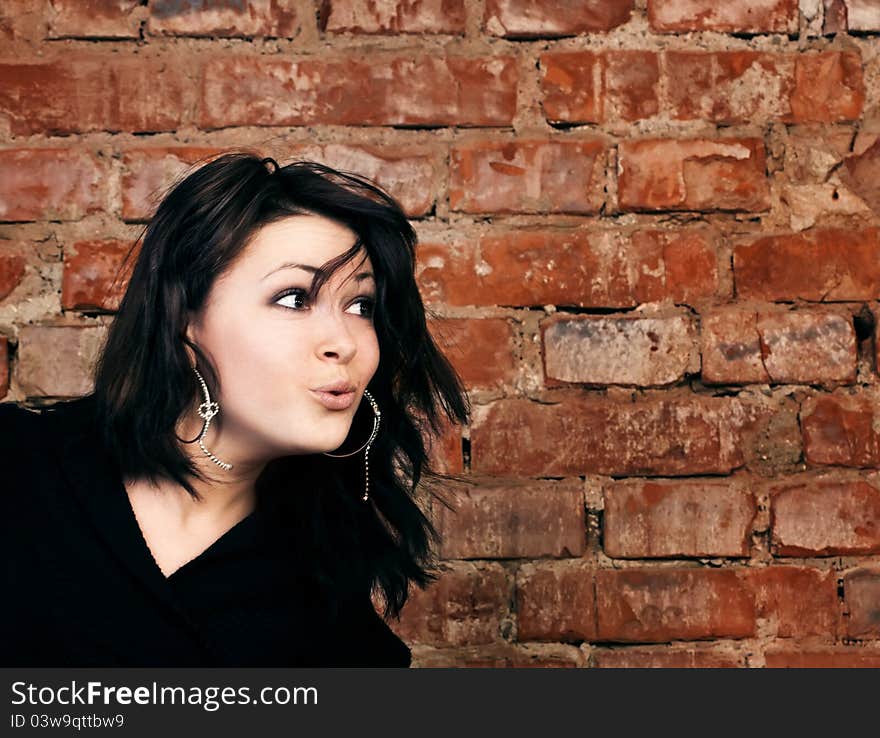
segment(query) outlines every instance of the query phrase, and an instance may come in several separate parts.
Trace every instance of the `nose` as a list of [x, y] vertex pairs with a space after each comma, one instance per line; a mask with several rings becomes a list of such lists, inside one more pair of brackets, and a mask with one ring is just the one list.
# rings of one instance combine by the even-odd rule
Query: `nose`
[[344, 315], [334, 310], [322, 311], [322, 318], [316, 322], [317, 337], [316, 342], [316, 351], [320, 358], [336, 359], [344, 363], [350, 361], [355, 354], [357, 349], [356, 342]]

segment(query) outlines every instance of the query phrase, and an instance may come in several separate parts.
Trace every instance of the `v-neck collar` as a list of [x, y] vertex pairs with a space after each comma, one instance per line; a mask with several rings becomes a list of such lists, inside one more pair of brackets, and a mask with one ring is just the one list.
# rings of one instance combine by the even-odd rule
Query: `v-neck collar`
[[112, 455], [104, 448], [94, 420], [94, 394], [72, 400], [64, 401], [43, 410], [43, 414], [53, 424], [49, 430], [56, 438], [57, 460], [74, 496], [97, 533], [115, 556], [136, 579], [164, 606], [175, 613], [209, 653], [211, 648], [204, 642], [199, 628], [182, 609], [175, 598], [173, 582], [179, 572], [222, 547], [246, 545], [256, 540], [259, 511], [254, 511], [227, 531], [196, 557], [183, 565], [166, 577], [153, 557], [136, 518], [122, 480], [122, 475]]

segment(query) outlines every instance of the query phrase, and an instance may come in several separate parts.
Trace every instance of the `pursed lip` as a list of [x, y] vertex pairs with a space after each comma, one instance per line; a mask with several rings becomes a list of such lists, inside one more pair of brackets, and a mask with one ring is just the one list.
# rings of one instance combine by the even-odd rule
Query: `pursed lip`
[[317, 388], [313, 388], [313, 391], [320, 392], [327, 392], [340, 394], [343, 393], [351, 393], [356, 391], [356, 386], [344, 380], [340, 380]]

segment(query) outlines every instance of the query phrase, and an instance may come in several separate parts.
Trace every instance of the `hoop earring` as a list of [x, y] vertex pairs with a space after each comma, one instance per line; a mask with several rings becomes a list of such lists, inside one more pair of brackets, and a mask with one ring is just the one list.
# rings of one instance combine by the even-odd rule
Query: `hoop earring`
[[202, 387], [205, 401], [199, 405], [198, 413], [205, 421], [201, 432], [198, 438], [199, 445], [206, 456], [207, 456], [216, 464], [227, 471], [233, 468], [233, 463], [224, 462], [219, 459], [205, 447], [203, 440], [211, 423], [211, 419], [219, 413], [219, 403], [211, 400], [207, 386], [202, 376], [197, 369], [193, 367], [196, 375]]
[[369, 460], [368, 460], [370, 448], [378, 432], [381, 414], [378, 405], [373, 397], [368, 390], [364, 390], [364, 395], [368, 400], [370, 404], [374, 415], [373, 420], [373, 428], [369, 438], [366, 443], [356, 450], [349, 453], [341, 454], [322, 452], [325, 455], [337, 458], [349, 457], [358, 453], [365, 448], [365, 492], [362, 499], [365, 503], [369, 498]]

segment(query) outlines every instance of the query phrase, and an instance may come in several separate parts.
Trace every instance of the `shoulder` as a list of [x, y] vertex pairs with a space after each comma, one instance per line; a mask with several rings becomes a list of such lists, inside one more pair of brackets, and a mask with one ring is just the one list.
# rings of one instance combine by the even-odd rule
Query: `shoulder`
[[53, 433], [64, 430], [62, 423], [72, 421], [80, 425], [93, 406], [92, 395], [61, 401], [38, 408], [30, 408], [21, 403], [11, 402], [0, 402], [0, 454], [6, 459], [16, 458], [18, 453], [30, 450], [41, 444], [57, 441]]

